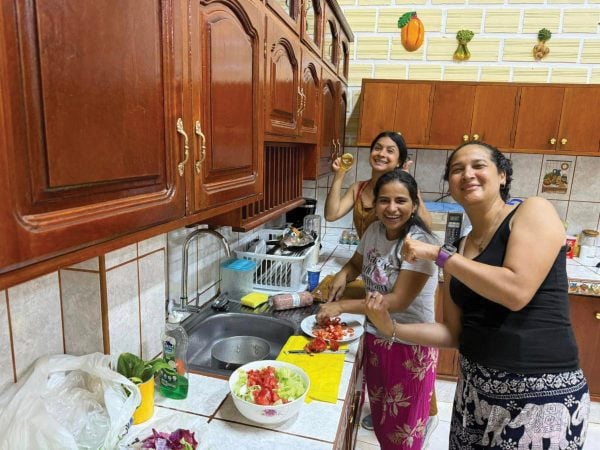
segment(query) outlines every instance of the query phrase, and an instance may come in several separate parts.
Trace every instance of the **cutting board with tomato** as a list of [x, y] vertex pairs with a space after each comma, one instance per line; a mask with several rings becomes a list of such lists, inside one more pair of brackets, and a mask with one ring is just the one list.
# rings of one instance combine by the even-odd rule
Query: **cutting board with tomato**
[[[291, 336], [284, 346], [276, 359], [280, 361], [284, 361], [301, 367], [306, 372], [310, 379], [310, 386], [306, 401], [317, 400], [332, 403], [336, 403], [339, 395], [339, 390], [345, 357], [345, 353], [316, 353], [308, 354], [286, 353], [291, 350], [302, 350], [312, 340], [304, 336]], [[339, 350], [347, 349], [347, 345], [340, 345]]]

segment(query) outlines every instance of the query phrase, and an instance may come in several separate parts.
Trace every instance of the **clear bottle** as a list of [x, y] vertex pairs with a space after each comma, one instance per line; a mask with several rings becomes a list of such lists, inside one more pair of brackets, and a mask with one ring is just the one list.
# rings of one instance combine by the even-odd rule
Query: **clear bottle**
[[183, 399], [187, 397], [189, 383], [188, 379], [187, 360], [188, 336], [185, 330], [180, 323], [180, 316], [171, 310], [161, 339], [163, 348], [163, 358], [171, 367], [171, 369], [164, 369], [160, 372], [159, 379], [159, 391], [162, 396], [174, 399]]

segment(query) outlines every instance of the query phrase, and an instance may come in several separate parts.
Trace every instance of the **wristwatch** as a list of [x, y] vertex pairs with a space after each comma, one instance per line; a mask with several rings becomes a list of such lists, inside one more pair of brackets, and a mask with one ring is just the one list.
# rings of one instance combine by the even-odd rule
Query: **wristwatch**
[[450, 244], [445, 244], [440, 247], [435, 263], [438, 267], [443, 268], [448, 259], [457, 252], [457, 248]]

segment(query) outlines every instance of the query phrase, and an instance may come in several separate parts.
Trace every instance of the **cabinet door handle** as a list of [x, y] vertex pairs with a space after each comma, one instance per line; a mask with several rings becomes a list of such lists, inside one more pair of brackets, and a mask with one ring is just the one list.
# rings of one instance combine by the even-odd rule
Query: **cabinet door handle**
[[555, 145], [557, 141], [556, 138], [552, 137], [554, 138], [550, 138], [548, 142], [550, 143], [548, 144]]
[[600, 320], [600, 312], [596, 312], [598, 313], [595, 313], [595, 318], [596, 320]]
[[306, 104], [306, 95], [305, 95], [303, 87], [301, 88], [302, 104], [302, 112], [304, 111]]
[[195, 162], [196, 174], [200, 174], [202, 162], [205, 160], [206, 154], [206, 140], [205, 136], [202, 132], [201, 128], [201, 124], [199, 120], [195, 121], [195, 131], [196, 135], [200, 137], [201, 141], [201, 154], [200, 159]]
[[478, 141], [480, 138], [481, 137], [477, 134], [475, 134], [472, 136], [472, 140]]
[[337, 150], [335, 142], [334, 138], [333, 140], [332, 138], [331, 145], [333, 149], [333, 150], [331, 153], [331, 158], [333, 162], [337, 157]]
[[469, 137], [466, 133], [464, 136], [463, 134], [462, 140], [463, 138], [463, 142], [467, 142], [469, 141]]
[[178, 169], [180, 176], [184, 175], [185, 164], [186, 164], [189, 158], [189, 143], [188, 136], [184, 130], [183, 121], [181, 118], [177, 118], [176, 128], [177, 132], [184, 137], [184, 160], [178, 163]]
[[562, 146], [563, 145], [566, 145], [568, 141], [567, 138], [562, 138], [560, 142]]
[[336, 138], [337, 145], [339, 156], [343, 155], [342, 154], [342, 146], [339, 140], [339, 139]]

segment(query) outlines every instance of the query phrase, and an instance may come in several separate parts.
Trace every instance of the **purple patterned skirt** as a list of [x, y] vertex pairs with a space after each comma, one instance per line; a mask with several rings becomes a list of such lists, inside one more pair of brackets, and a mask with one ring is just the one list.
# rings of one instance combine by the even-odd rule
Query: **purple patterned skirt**
[[418, 450], [422, 447], [426, 423], [429, 417], [430, 403], [435, 380], [438, 350], [432, 347], [394, 343], [367, 333], [365, 338], [366, 346], [364, 357], [365, 375], [375, 434], [383, 450], [411, 449]]
[[526, 449], [571, 450], [583, 448], [588, 422], [590, 398], [586, 379], [581, 370], [558, 373], [529, 375], [510, 373], [485, 367], [473, 362], [462, 356], [460, 373], [455, 395], [450, 432], [450, 449], [463, 450], [479, 449], [518, 450]]

